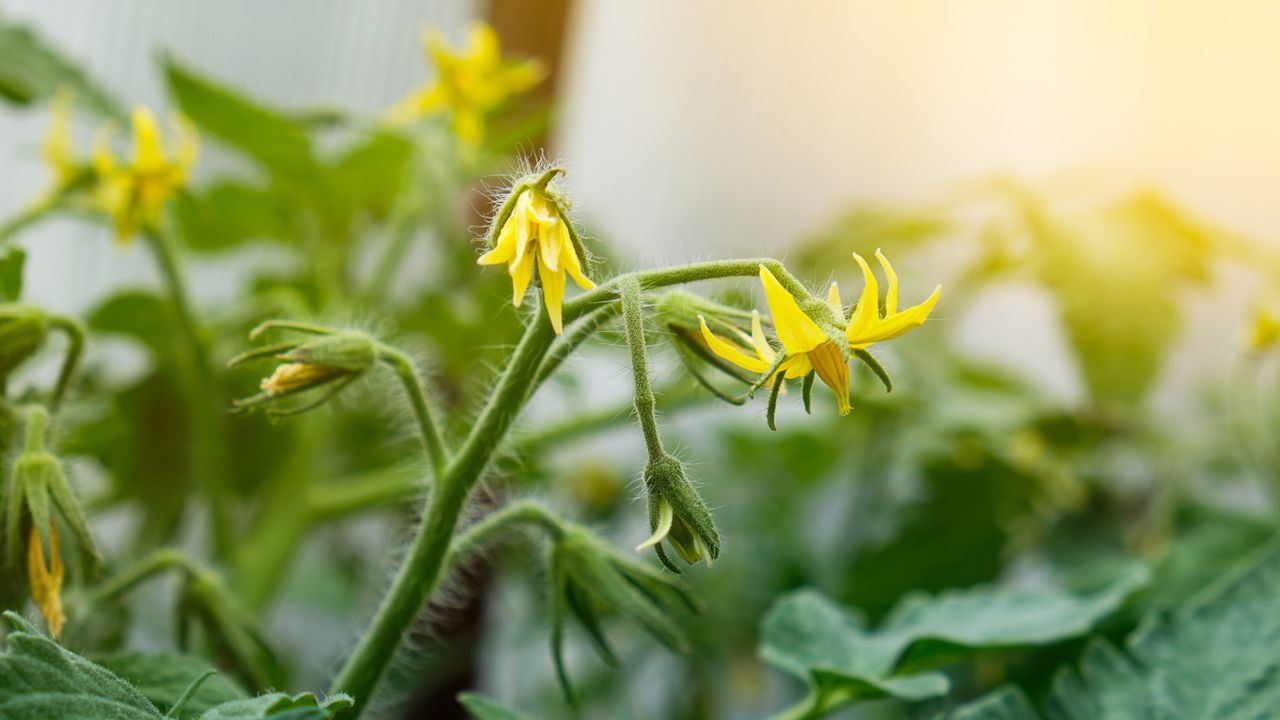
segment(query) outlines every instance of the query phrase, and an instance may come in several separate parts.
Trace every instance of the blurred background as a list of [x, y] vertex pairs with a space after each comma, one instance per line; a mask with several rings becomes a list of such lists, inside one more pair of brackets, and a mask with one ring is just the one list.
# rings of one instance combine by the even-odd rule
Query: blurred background
[[[1255, 310], [1280, 296], [1280, 217], [1272, 196], [1280, 182], [1278, 5], [1266, 2], [1100, 1], [713, 2], [315, 1], [0, 0], [0, 20], [29, 25], [125, 102], [176, 110], [156, 59], [170, 57], [249, 96], [312, 118], [338, 108], [352, 124], [369, 123], [430, 76], [418, 31], [433, 26], [458, 45], [475, 18], [496, 28], [506, 54], [545, 60], [550, 76], [522, 103], [550, 109], [545, 129], [522, 139], [480, 178], [466, 178], [451, 232], [435, 229], [409, 251], [387, 314], [433, 360], [448, 404], [474, 407], [479, 382], [467, 342], [491, 354], [513, 331], [485, 323], [510, 314], [502, 279], [487, 276], [473, 303], [434, 294], [470, 268], [470, 236], [490, 209], [476, 186], [497, 185], [528, 156], [562, 160], [577, 217], [607, 267], [646, 267], [728, 256], [777, 255], [817, 289], [836, 277], [849, 298], [861, 282], [848, 253], [885, 247], [900, 269], [904, 302], [918, 302], [940, 281], [944, 296], [927, 326], [884, 355], [900, 387], [886, 400], [873, 380], [860, 376], [852, 419], [804, 415], [793, 401], [780, 412], [782, 431], [766, 434], [760, 399], [743, 410], [712, 409], [681, 386], [677, 360], [657, 361], [670, 401], [670, 431], [705, 489], [732, 551], [716, 570], [689, 578], [709, 610], [694, 626], [695, 654], [678, 660], [641, 638], [623, 634], [623, 670], [609, 671], [575, 640], [569, 663], [585, 677], [583, 718], [754, 718], [786, 704], [799, 685], [759, 663], [757, 627], [780, 592], [811, 585], [878, 621], [908, 593], [1069, 575], [1137, 557], [1157, 568], [1156, 581], [1107, 632], [1120, 637], [1144, 612], [1180, 602], [1219, 559], [1245, 555], [1274, 524], [1278, 459], [1272, 446], [1275, 365], [1246, 348]], [[530, 432], [491, 493], [530, 489], [629, 548], [645, 535], [634, 482], [644, 454], [627, 421], [627, 365], [608, 341], [529, 410]], [[564, 712], [548, 664], [541, 589], [515, 561], [455, 581], [457, 601], [435, 609], [393, 683], [415, 700], [385, 708], [388, 717], [454, 712], [452, 694], [474, 686], [551, 718]], [[299, 563], [256, 603], [303, 686], [322, 687], [387, 575], [385, 548], [403, 540], [404, 508], [373, 518], [347, 519], [308, 538]], [[29, 230], [26, 300], [60, 312], [87, 314], [120, 289], [158, 282], [142, 245], [116, 246], [104, 225], [55, 220]], [[291, 273], [299, 260], [269, 244], [248, 244], [191, 258], [197, 304], [214, 314], [243, 299], [263, 272]], [[20, 212], [49, 180], [39, 153], [49, 114], [37, 106], [0, 114], [0, 217]], [[971, 696], [1008, 679], [1044, 691], [1040, 670], [1080, 654], [1076, 643], [963, 670], [959, 684]], [[192, 184], [261, 169], [209, 140]], [[599, 434], [553, 424], [574, 406], [599, 411]], [[345, 429], [356, 444], [383, 396], [373, 391]], [[887, 704], [857, 710], [857, 717], [925, 717]], [[108, 341], [94, 352], [107, 382], [120, 349]], [[344, 309], [344, 320], [381, 326], [378, 307]], [[381, 449], [327, 463], [344, 470], [388, 455]], [[162, 632], [135, 632], [140, 643], [163, 647]], [[739, 285], [725, 297], [746, 302], [751, 290]]]

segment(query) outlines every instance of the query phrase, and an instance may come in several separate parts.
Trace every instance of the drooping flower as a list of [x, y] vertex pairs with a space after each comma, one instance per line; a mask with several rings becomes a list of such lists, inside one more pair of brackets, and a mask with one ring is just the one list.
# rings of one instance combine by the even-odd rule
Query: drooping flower
[[[924, 302], [901, 311], [897, 309], [899, 282], [896, 274], [886, 257], [877, 249], [875, 255], [885, 274], [887, 286], [883, 316], [880, 311], [878, 281], [865, 259], [857, 253], [852, 254], [862, 270], [864, 281], [864, 289], [848, 321], [846, 334], [850, 347], [856, 350], [866, 348], [875, 343], [896, 338], [921, 325], [925, 322], [939, 298], [941, 289], [940, 284]], [[843, 323], [843, 315], [838, 288], [833, 281], [830, 290], [828, 300]]]
[[513, 287], [513, 302], [516, 307], [521, 305], [536, 265], [543, 294], [543, 301], [556, 335], [563, 331], [561, 308], [565, 289], [565, 273], [569, 274], [581, 289], [590, 289], [596, 286], [584, 273], [580, 249], [574, 241], [574, 233], [555, 193], [547, 187], [550, 177], [559, 170], [545, 172], [539, 182], [518, 182], [513, 196], [507, 200], [495, 221], [500, 224], [492, 248], [477, 260], [480, 265], [507, 264]]
[[777, 337], [783, 346], [784, 357], [779, 361], [775, 351], [764, 336], [757, 313], [753, 316], [752, 333], [748, 343], [756, 354], [752, 357], [734, 344], [713, 334], [703, 321], [702, 328], [703, 336], [714, 353], [723, 359], [753, 373], [762, 373], [773, 367], [786, 378], [799, 378], [814, 372], [835, 394], [840, 414], [845, 415], [850, 411], [848, 358], [844, 348], [803, 311], [796, 299], [765, 266], [760, 265], [759, 273]]
[[137, 107], [132, 113], [133, 151], [129, 164], [118, 163], [110, 148], [112, 128], [109, 124], [100, 131], [94, 149], [94, 166], [100, 181], [101, 206], [113, 217], [117, 239], [122, 242], [134, 236], [140, 229], [157, 226], [163, 206], [186, 182], [188, 170], [198, 157], [199, 149], [198, 137], [193, 125], [180, 116], [174, 122], [177, 139], [166, 149], [154, 114], [146, 107]]
[[542, 63], [535, 60], [509, 60], [502, 57], [498, 36], [492, 28], [482, 23], [474, 23], [470, 28], [466, 50], [453, 50], [439, 32], [434, 30], [424, 35], [423, 43], [437, 74], [435, 80], [413, 91], [389, 110], [388, 119], [395, 124], [405, 124], [438, 114], [448, 114], [454, 131], [464, 144], [473, 147], [478, 146], [484, 135], [486, 116], [510, 98], [533, 87], [545, 77], [546, 71]]
[[[306, 340], [293, 340], [245, 352], [229, 361], [228, 366], [235, 367], [253, 360], [271, 358], [279, 363], [271, 374], [259, 381], [260, 392], [254, 396], [234, 401], [235, 408], [246, 411], [266, 404], [273, 407], [268, 411], [275, 416], [292, 415], [317, 407], [372, 369], [378, 360], [378, 349], [373, 339], [361, 332], [337, 330], [288, 322], [269, 322], [252, 331], [251, 338], [255, 338], [265, 331], [274, 328], [299, 332], [311, 337]], [[325, 389], [309, 402], [290, 407], [280, 402], [307, 391]]]

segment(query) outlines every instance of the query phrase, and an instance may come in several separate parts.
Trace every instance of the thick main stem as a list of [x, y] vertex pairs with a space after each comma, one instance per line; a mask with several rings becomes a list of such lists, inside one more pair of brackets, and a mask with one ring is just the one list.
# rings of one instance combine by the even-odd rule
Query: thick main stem
[[[332, 692], [347, 692], [356, 702], [351, 714], [357, 716], [364, 711], [400, 643], [401, 637], [439, 582], [458, 518], [470, 491], [489, 464], [536, 383], [542, 361], [555, 337], [548, 320], [540, 312], [526, 331], [476, 423], [432, 490], [423, 522], [389, 590], [364, 636], [333, 682]], [[726, 277], [754, 276], [763, 263], [786, 285], [796, 281], [775, 259], [758, 259], [697, 263], [681, 267], [627, 274], [616, 278], [564, 304], [563, 313], [566, 325], [589, 311], [616, 300], [619, 285], [631, 278], [642, 287], [658, 287]]]
[[231, 546], [232, 530], [223, 467], [226, 444], [223, 434], [223, 426], [218, 420], [223, 413], [209, 360], [208, 348], [200, 331], [190, 304], [189, 296], [172, 239], [164, 230], [158, 229], [144, 233], [163, 277], [179, 335], [175, 354], [179, 363], [191, 436], [190, 470], [194, 483], [207, 494], [210, 507], [215, 548], [220, 556], [225, 556]]

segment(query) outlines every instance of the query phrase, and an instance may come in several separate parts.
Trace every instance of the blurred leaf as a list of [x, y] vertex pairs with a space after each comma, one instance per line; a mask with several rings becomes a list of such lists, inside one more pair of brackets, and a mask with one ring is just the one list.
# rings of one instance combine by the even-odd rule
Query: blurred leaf
[[[215, 669], [202, 660], [189, 656], [161, 654], [151, 655], [136, 652], [124, 652], [98, 659], [99, 663], [132, 685], [161, 710], [168, 713], [193, 682]], [[247, 697], [247, 693], [225, 676], [218, 674], [205, 679], [199, 689], [185, 704], [176, 718], [194, 718], [212, 707]]]
[[0, 716], [6, 720], [48, 720], [52, 718], [76, 718], [82, 720], [159, 720], [163, 717], [146, 697], [112, 672], [63, 648], [13, 612], [5, 612], [4, 617], [14, 629], [6, 639], [4, 652], [0, 654]]
[[952, 229], [952, 223], [941, 211], [930, 208], [911, 208], [864, 203], [855, 205], [843, 213], [829, 226], [803, 240], [793, 262], [797, 268], [816, 268], [824, 277], [833, 268], [852, 267], [851, 253], [856, 251], [869, 257], [879, 247], [896, 260], [897, 254], [941, 237]]
[[1037, 720], [1038, 716], [1023, 692], [1015, 687], [1003, 687], [985, 696], [941, 716], [940, 720]]
[[163, 64], [170, 91], [181, 109], [203, 132], [244, 153], [275, 173], [296, 182], [308, 182], [316, 168], [310, 138], [303, 127], [285, 115], [247, 98], [232, 89], [205, 78], [180, 64], [174, 58], [166, 58]]
[[339, 694], [320, 701], [311, 692], [293, 696], [276, 692], [249, 699], [237, 700], [217, 706], [199, 716], [199, 720], [262, 720], [266, 718], [277, 718], [281, 720], [326, 720], [337, 717], [341, 712], [354, 706], [348, 696]]
[[918, 595], [907, 598], [875, 632], [867, 629], [861, 619], [814, 591], [799, 591], [778, 600], [763, 621], [761, 655], [767, 662], [809, 683], [810, 693], [803, 704], [814, 718], [853, 700], [891, 696], [906, 700], [920, 700], [945, 694], [950, 685], [945, 674], [920, 671], [943, 666], [979, 652], [1047, 645], [1086, 634], [1099, 621], [1115, 612], [1132, 592], [1146, 582], [1148, 574], [1143, 566], [1133, 566], [1112, 581], [1090, 592], [1078, 592], [1059, 587], [1032, 589], [989, 587], [950, 592], [931, 597]]
[[20, 299], [23, 283], [23, 271], [26, 257], [24, 251], [19, 248], [6, 248], [3, 255], [0, 259], [0, 299], [6, 302], [15, 302]]
[[121, 117], [120, 111], [114, 100], [92, 82], [73, 62], [51, 47], [27, 27], [0, 22], [0, 97], [18, 105], [26, 105], [46, 99], [63, 87], [70, 87], [75, 91], [78, 102], [104, 116]]
[[1078, 672], [1067, 671], [1060, 674], [1049, 702], [1049, 715], [1058, 720], [1092, 720], [1115, 718], [1212, 718], [1219, 720], [1270, 717], [1280, 705], [1280, 613], [1276, 612], [1276, 598], [1280, 596], [1280, 543], [1275, 541], [1191, 602], [1170, 614], [1153, 614], [1128, 640], [1126, 653], [1099, 639], [1086, 650]]
[[200, 193], [183, 193], [173, 204], [174, 214], [178, 227], [187, 247], [200, 251], [215, 251], [227, 249], [249, 240], [271, 240], [289, 242], [296, 240], [296, 231], [292, 221], [293, 210], [281, 195], [271, 189], [228, 181], [216, 184]]
[[529, 720], [527, 716], [509, 708], [491, 699], [475, 693], [466, 692], [459, 695], [458, 700], [469, 713], [477, 720]]
[[368, 134], [364, 140], [350, 149], [327, 170], [332, 182], [331, 189], [336, 205], [324, 210], [338, 219], [340, 226], [346, 226], [360, 211], [382, 216], [389, 212], [407, 177], [413, 150], [412, 144], [400, 135], [384, 131], [375, 131]]
[[171, 348], [167, 340], [170, 326], [167, 303], [153, 292], [142, 290], [124, 290], [110, 297], [92, 311], [88, 319], [88, 324], [91, 331], [98, 333], [123, 335], [137, 341], [152, 352], [156, 358], [163, 359], [171, 353]]

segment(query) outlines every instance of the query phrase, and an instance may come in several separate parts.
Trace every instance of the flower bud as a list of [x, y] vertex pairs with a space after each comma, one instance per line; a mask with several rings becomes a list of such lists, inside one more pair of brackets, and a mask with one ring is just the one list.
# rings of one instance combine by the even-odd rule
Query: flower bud
[[260, 394], [234, 402], [237, 409], [249, 409], [314, 389], [329, 388], [317, 400], [297, 407], [271, 410], [276, 415], [296, 414], [317, 406], [327, 400], [373, 367], [379, 358], [376, 344], [369, 336], [353, 331], [326, 331], [309, 341], [284, 343], [245, 353], [232, 360], [228, 365], [235, 366], [253, 359], [268, 357], [281, 361], [272, 374], [260, 381]]
[[599, 615], [601, 611], [625, 615], [638, 623], [655, 638], [674, 651], [685, 652], [688, 646], [683, 633], [672, 619], [674, 607], [682, 605], [691, 611], [698, 611], [696, 602], [679, 583], [644, 564], [623, 556], [582, 528], [566, 527], [556, 540], [548, 556], [548, 578], [551, 584], [551, 638], [553, 658], [562, 687], [571, 702], [573, 697], [561, 655], [566, 614], [572, 614], [587, 633], [597, 651], [606, 662], [614, 665], [616, 658], [605, 637]]
[[681, 572], [664, 551], [662, 541], [667, 540], [678, 555], [691, 565], [704, 560], [709, 568], [720, 553], [720, 541], [709, 509], [687, 478], [679, 460], [666, 454], [647, 463], [644, 474], [650, 527], [653, 533], [647, 540], [636, 548], [638, 553], [652, 546], [663, 565], [673, 572]]
[[32, 306], [20, 304], [0, 304], [0, 379], [5, 377], [41, 349], [48, 335], [49, 323], [47, 315], [40, 309]]

